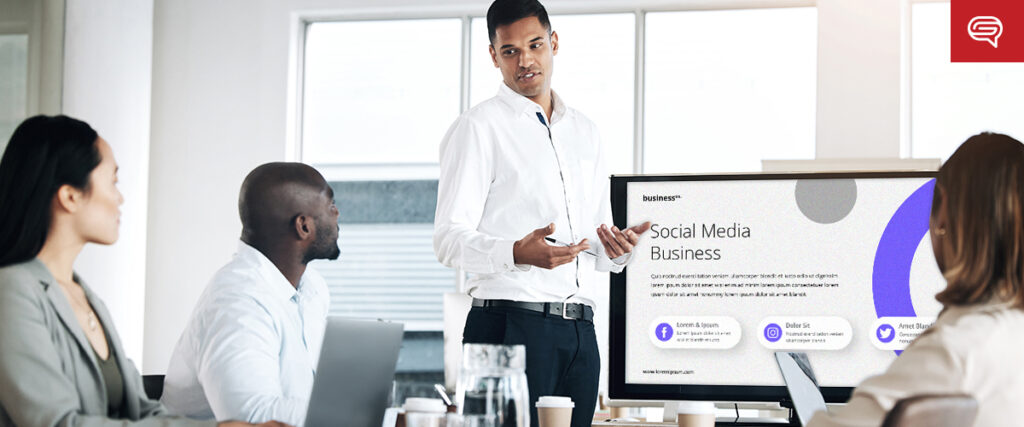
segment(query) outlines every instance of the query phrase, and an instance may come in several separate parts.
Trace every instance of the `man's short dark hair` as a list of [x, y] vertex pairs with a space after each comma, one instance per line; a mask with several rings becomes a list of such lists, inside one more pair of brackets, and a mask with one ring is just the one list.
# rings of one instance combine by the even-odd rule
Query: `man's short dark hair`
[[551, 34], [551, 25], [545, 8], [538, 0], [495, 0], [489, 8], [486, 17], [489, 37], [489, 41], [493, 44], [496, 37], [496, 31], [498, 27], [505, 25], [511, 24], [524, 18], [533, 17], [537, 17], [542, 26]]

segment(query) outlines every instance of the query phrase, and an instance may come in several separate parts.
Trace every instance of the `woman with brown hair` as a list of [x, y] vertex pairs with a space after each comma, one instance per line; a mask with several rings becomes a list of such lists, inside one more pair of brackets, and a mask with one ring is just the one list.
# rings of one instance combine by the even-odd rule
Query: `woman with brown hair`
[[941, 393], [965, 393], [973, 396], [979, 404], [976, 426], [1008, 426], [1021, 424], [1010, 412], [1024, 401], [1024, 372], [1018, 368], [1024, 351], [1024, 186], [1024, 145], [1009, 136], [983, 132], [966, 140], [940, 169], [936, 181], [930, 224], [931, 241], [938, 266], [947, 281], [947, 287], [935, 297], [944, 307], [936, 322], [905, 349], [884, 374], [867, 379], [855, 389], [848, 404], [829, 414], [819, 412], [809, 421], [808, 426], [878, 426], [897, 400], [914, 395]]
[[[37, 116], [26, 120], [16, 129], [0, 161], [0, 352], [0, 426], [215, 426], [215, 422], [168, 416], [164, 406], [144, 394], [141, 376], [124, 353], [118, 334], [102, 301], [73, 270], [74, 261], [87, 243], [112, 245], [119, 237], [120, 208], [123, 198], [117, 187], [117, 165], [111, 148], [87, 123], [64, 116]], [[225, 422], [220, 427], [251, 425], [239, 422]], [[282, 426], [271, 421], [266, 427]]]

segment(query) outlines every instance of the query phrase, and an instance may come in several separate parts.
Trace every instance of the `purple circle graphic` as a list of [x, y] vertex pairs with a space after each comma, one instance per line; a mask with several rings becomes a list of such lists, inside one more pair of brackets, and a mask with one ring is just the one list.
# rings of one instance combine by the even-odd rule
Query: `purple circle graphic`
[[877, 317], [916, 317], [910, 293], [910, 272], [915, 252], [928, 230], [935, 180], [931, 179], [916, 190], [903, 202], [891, 218], [880, 239], [873, 264], [872, 293]]
[[663, 342], [667, 342], [672, 338], [673, 334], [673, 328], [667, 323], [662, 323], [657, 326], [655, 330], [655, 334], [658, 339]]
[[773, 343], [779, 341], [782, 336], [782, 328], [778, 325], [774, 323], [769, 323], [765, 328], [763, 333], [766, 340]]
[[877, 337], [880, 342], [884, 343], [888, 343], [892, 341], [895, 337], [895, 329], [891, 325], [887, 324], [881, 324], [875, 331]]

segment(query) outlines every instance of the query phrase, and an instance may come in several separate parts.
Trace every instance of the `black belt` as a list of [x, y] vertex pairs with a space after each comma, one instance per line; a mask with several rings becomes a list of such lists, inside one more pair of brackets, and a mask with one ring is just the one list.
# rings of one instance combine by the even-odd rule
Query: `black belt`
[[523, 302], [507, 300], [485, 300], [473, 298], [472, 307], [494, 307], [517, 308], [549, 314], [556, 315], [568, 320], [579, 320], [592, 321], [593, 317], [593, 309], [587, 305], [576, 303], [551, 303]]

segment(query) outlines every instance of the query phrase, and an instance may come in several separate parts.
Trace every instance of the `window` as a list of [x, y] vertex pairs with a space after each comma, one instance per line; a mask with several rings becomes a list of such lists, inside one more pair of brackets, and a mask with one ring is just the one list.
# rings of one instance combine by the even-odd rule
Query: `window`
[[[580, 111], [597, 124], [605, 151], [609, 173], [618, 174], [633, 173], [635, 55], [635, 14], [551, 15], [552, 28], [559, 35], [559, 51], [555, 58], [552, 87], [565, 101], [568, 106]], [[474, 18], [472, 24], [471, 41], [470, 104], [474, 105], [495, 95], [502, 82], [500, 71], [495, 67], [488, 53], [489, 43], [485, 18]]]
[[[379, 318], [403, 322], [407, 331], [440, 331], [442, 318], [442, 293], [455, 290], [455, 271], [437, 263], [432, 247], [433, 217], [436, 201], [438, 144], [460, 109], [462, 20], [458, 19], [324, 22], [308, 25], [305, 58], [302, 159], [318, 168], [333, 186], [339, 211], [341, 257], [336, 261], [317, 261], [312, 264], [325, 277], [332, 294], [331, 314], [365, 318]], [[428, 47], [422, 45], [423, 36], [429, 34], [431, 41]]]
[[27, 66], [28, 34], [0, 34], [0, 152], [1, 154], [14, 130], [27, 115]]
[[[331, 293], [330, 314], [403, 322], [406, 331], [397, 366], [395, 402], [402, 402], [405, 396], [427, 396], [433, 383], [443, 382], [442, 345], [442, 294], [455, 290], [456, 272], [439, 264], [433, 252], [432, 236], [438, 173], [438, 145], [450, 124], [460, 112], [462, 19], [421, 19], [311, 23], [307, 28], [303, 86], [302, 160], [320, 170], [333, 188], [339, 210], [339, 260], [319, 260], [310, 264], [324, 276]], [[429, 46], [422, 45], [424, 36], [429, 34]]]
[[[305, 62], [302, 158], [317, 164], [387, 164], [391, 165], [437, 163], [439, 141], [460, 112], [461, 20], [455, 19], [425, 20], [327, 22], [310, 24], [307, 34]], [[429, 45], [423, 45], [423, 36], [429, 36]]]
[[649, 13], [646, 19], [644, 173], [689, 173], [759, 171], [761, 159], [813, 159], [815, 151], [815, 137], [817, 17], [815, 8], [765, 9]]
[[910, 64], [911, 106], [911, 157], [947, 159], [959, 145], [971, 135], [984, 131], [1005, 133], [1018, 139], [1024, 138], [1024, 122], [1020, 118], [1020, 112], [1024, 110], [1024, 63], [950, 63], [950, 3], [916, 3], [911, 5], [911, 41]]
[[356, 181], [331, 181], [339, 211], [339, 246], [342, 254], [337, 261], [318, 260], [311, 264], [323, 275], [331, 290], [331, 314], [365, 318], [378, 318], [403, 322], [408, 330], [441, 330], [443, 293], [454, 291], [455, 271], [439, 264], [433, 252], [433, 217], [437, 194], [436, 180]]

